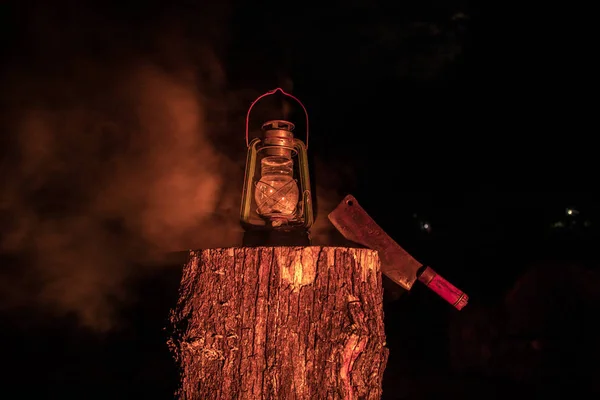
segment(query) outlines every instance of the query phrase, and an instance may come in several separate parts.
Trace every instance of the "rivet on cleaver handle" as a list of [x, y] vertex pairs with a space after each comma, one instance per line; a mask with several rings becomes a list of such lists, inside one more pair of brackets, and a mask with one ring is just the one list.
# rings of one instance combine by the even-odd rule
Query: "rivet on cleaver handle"
[[428, 267], [424, 267], [399, 245], [369, 216], [352, 195], [347, 195], [337, 207], [327, 216], [336, 228], [345, 238], [377, 251], [381, 260], [382, 271], [385, 275], [405, 289], [410, 290], [414, 283], [418, 279], [435, 292], [459, 310], [463, 308], [468, 302], [468, 296], [451, 284]]

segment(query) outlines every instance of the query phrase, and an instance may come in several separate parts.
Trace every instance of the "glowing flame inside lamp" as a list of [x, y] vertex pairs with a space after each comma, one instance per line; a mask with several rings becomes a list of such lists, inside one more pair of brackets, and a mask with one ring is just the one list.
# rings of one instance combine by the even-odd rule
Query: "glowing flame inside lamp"
[[293, 162], [290, 157], [280, 156], [267, 156], [261, 160], [261, 179], [256, 183], [255, 194], [255, 199], [257, 206], [257, 213], [261, 215], [279, 219], [290, 219], [294, 217], [299, 199], [299, 189], [296, 181], [293, 177]]
[[[310, 184], [307, 157], [307, 148], [302, 141], [294, 137], [293, 131], [296, 127], [291, 122], [280, 120], [273, 120], [262, 124], [263, 138], [254, 138], [248, 145], [248, 154], [246, 166], [246, 174], [242, 199], [241, 212], [241, 224], [246, 228], [295, 230], [293, 229], [307, 229], [312, 225], [313, 219]], [[248, 112], [246, 135], [248, 135], [248, 124], [251, 109], [261, 98], [279, 91], [299, 102], [305, 111], [304, 106], [297, 99], [278, 88], [258, 98], [251, 106]], [[308, 131], [308, 116], [307, 118], [307, 133]]]

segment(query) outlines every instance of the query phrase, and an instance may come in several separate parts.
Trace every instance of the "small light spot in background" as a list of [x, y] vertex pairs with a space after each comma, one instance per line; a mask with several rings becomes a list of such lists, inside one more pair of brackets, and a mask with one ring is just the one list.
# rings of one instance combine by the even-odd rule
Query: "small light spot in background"
[[422, 222], [421, 225], [421, 229], [426, 232], [429, 233], [431, 232], [431, 225], [427, 222]]
[[420, 219], [417, 213], [413, 213], [412, 216], [413, 218], [417, 220], [419, 227], [420, 230], [425, 232], [430, 233], [431, 231], [431, 224], [427, 221]]
[[551, 224], [552, 229], [563, 229], [561, 228], [572, 229], [589, 228], [591, 225], [591, 221], [588, 219], [583, 220], [579, 210], [571, 207], [566, 207], [564, 216], [560, 220]]

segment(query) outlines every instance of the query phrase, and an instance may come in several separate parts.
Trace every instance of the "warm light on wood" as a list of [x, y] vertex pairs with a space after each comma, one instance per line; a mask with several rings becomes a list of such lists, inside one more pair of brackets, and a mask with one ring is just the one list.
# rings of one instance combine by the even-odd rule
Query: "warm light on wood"
[[223, 400], [228, 399], [381, 399], [382, 379], [388, 353], [385, 343], [380, 262], [377, 252], [367, 249], [310, 246], [306, 247], [269, 247], [210, 249], [191, 252], [182, 277], [179, 301], [170, 318], [175, 330], [170, 346], [181, 368], [181, 383], [179, 397], [183, 399]]

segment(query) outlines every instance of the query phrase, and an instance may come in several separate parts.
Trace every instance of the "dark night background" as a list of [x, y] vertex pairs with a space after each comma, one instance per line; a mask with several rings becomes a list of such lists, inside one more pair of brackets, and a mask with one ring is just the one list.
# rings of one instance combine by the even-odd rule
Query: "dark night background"
[[[166, 345], [168, 311], [176, 303], [181, 267], [172, 252], [194, 248], [240, 245], [237, 221], [244, 160], [244, 114], [253, 98], [279, 85], [304, 101], [311, 119], [310, 153], [319, 205], [314, 244], [336, 244], [325, 214], [350, 192], [382, 227], [413, 255], [435, 269], [470, 295], [470, 304], [460, 313], [419, 284], [409, 293], [386, 298], [385, 315], [390, 357], [384, 380], [384, 399], [544, 397], [549, 394], [598, 393], [597, 373], [600, 278], [595, 251], [598, 217], [592, 111], [594, 82], [586, 9], [532, 8], [500, 2], [434, 1], [356, 1], [315, 4], [274, 2], [133, 2], [1, 1], [2, 51], [2, 135], [0, 141], [0, 295], [3, 396], [37, 394], [50, 398], [171, 398], [177, 387], [177, 371]], [[257, 112], [263, 117], [279, 110], [273, 108]]]

